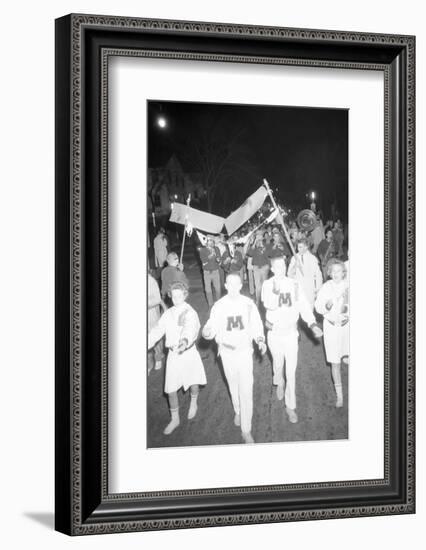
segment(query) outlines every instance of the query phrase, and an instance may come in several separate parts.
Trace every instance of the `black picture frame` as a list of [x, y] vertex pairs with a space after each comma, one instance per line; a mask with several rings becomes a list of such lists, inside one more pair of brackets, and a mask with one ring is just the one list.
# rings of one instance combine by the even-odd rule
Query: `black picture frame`
[[[72, 14], [56, 20], [56, 378], [55, 382], [56, 530], [75, 535], [348, 517], [414, 513], [415, 509], [414, 297], [415, 157], [415, 37], [407, 36], [210, 23]], [[309, 66], [382, 71], [384, 75], [385, 243], [385, 317], [385, 384], [384, 479], [278, 486], [179, 491], [179, 496], [172, 491], [146, 494], [109, 494], [107, 483], [107, 416], [108, 388], [107, 317], [108, 313], [107, 286], [107, 205], [108, 181], [106, 148], [108, 112], [106, 83], [109, 55], [138, 55], [150, 57]]]

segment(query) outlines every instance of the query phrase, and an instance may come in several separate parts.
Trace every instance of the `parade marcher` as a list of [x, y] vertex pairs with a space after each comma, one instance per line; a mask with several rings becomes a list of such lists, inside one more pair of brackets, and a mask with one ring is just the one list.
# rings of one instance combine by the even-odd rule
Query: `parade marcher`
[[270, 231], [269, 230], [265, 230], [263, 234], [263, 241], [265, 245], [266, 246], [267, 246], [271, 243], [272, 239], [272, 235]]
[[[214, 237], [214, 245], [218, 248], [220, 256], [220, 258], [222, 258], [227, 249], [225, 242], [224, 234], [220, 234]], [[222, 265], [220, 263], [219, 267], [219, 271], [220, 283], [221, 292], [223, 292], [225, 279], [225, 275], [224, 270]]]
[[331, 229], [329, 229], [326, 234], [325, 238], [318, 247], [317, 254], [320, 260], [323, 276], [324, 282], [327, 278], [327, 265], [330, 259], [336, 256], [336, 251], [333, 237], [333, 233]]
[[179, 263], [179, 259], [177, 254], [174, 252], [170, 252], [167, 256], [166, 260], [168, 265], [164, 267], [161, 273], [161, 280], [162, 284], [161, 289], [161, 293], [163, 298], [167, 296], [169, 293], [171, 285], [176, 282], [182, 282], [188, 289], [189, 287], [188, 279], [183, 270], [184, 268], [183, 264]]
[[343, 407], [343, 394], [341, 376], [341, 360], [349, 355], [349, 289], [346, 277], [346, 268], [344, 263], [339, 260], [334, 258], [329, 261], [327, 269], [328, 273], [331, 278], [323, 285], [318, 294], [315, 304], [315, 308], [319, 314], [324, 315], [324, 322], [323, 326], [324, 334], [324, 344], [327, 362], [331, 363], [331, 372], [336, 394], [336, 407]]
[[[296, 374], [299, 336], [297, 325], [300, 315], [318, 339], [323, 333], [316, 323], [313, 313], [302, 286], [298, 281], [286, 276], [286, 263], [283, 257], [276, 257], [271, 259], [271, 269], [274, 276], [263, 283], [262, 292], [262, 301], [266, 310], [266, 327], [268, 331], [267, 342], [273, 359], [273, 384], [277, 386], [277, 399], [282, 400], [285, 396], [285, 410], [291, 423], [296, 423], [298, 419], [296, 411]], [[285, 364], [285, 384], [284, 381], [284, 362]]]
[[262, 322], [257, 308], [252, 300], [240, 294], [242, 287], [242, 281], [238, 273], [228, 273], [225, 285], [227, 291], [226, 295], [213, 305], [209, 319], [203, 329], [202, 334], [207, 339], [215, 339], [218, 345], [218, 352], [221, 357], [224, 371], [228, 384], [235, 415], [234, 422], [236, 426], [241, 426], [242, 437], [245, 443], [254, 443], [251, 432], [253, 407], [253, 348], [252, 341], [254, 340], [263, 355], [266, 351], [266, 347]]
[[314, 255], [318, 253], [317, 252], [319, 245], [325, 237], [324, 229], [322, 221], [319, 215], [317, 215], [316, 218], [316, 224], [311, 233], [312, 247], [311, 251]]
[[292, 257], [289, 265], [288, 274], [291, 277], [296, 279], [301, 284], [312, 311], [316, 295], [322, 284], [322, 275], [317, 258], [308, 250], [308, 244], [306, 238], [301, 238], [297, 243], [297, 248], [298, 252]]
[[254, 296], [255, 292], [254, 275], [253, 270], [252, 257], [248, 256], [247, 257], [247, 265], [246, 263], [247, 269], [247, 273], [249, 289], [250, 296]]
[[220, 266], [221, 258], [219, 250], [215, 245], [213, 236], [209, 235], [207, 238], [206, 246], [200, 248], [200, 257], [202, 265], [205, 290], [207, 301], [210, 308], [214, 302], [212, 288], [214, 289], [216, 301], [221, 297], [221, 289], [219, 268]]
[[293, 243], [296, 243], [297, 241], [301, 236], [301, 234], [296, 222], [297, 221], [292, 221], [290, 226], [289, 231], [290, 238]]
[[336, 220], [333, 230], [333, 237], [336, 248], [336, 257], [340, 259], [343, 257], [343, 250], [344, 234], [341, 221], [340, 220]]
[[267, 278], [269, 273], [269, 260], [266, 248], [262, 237], [262, 233], [257, 233], [254, 239], [254, 244], [248, 250], [247, 255], [252, 258], [256, 302], [258, 306], [260, 302], [261, 290], [263, 283]]
[[200, 356], [195, 344], [200, 328], [198, 313], [185, 301], [189, 292], [182, 282], [176, 282], [171, 285], [170, 292], [173, 306], [164, 312], [156, 325], [148, 334], [148, 349], [150, 349], [165, 335], [166, 339], [165, 344], [169, 350], [167, 358], [164, 391], [168, 396], [171, 418], [170, 422], [162, 432], [166, 435], [171, 434], [180, 423], [179, 412], [179, 404], [177, 392], [181, 387], [185, 391], [190, 388], [191, 401], [187, 418], [193, 419], [197, 412], [197, 403], [199, 391], [199, 386], [207, 383], [204, 367]]
[[[154, 277], [148, 272], [148, 333], [155, 326], [160, 318], [160, 307], [162, 304], [159, 287]], [[164, 347], [163, 340], [161, 339], [155, 344], [154, 349], [148, 352], [148, 373], [149, 375], [152, 369], [158, 370], [162, 368], [164, 357]]]
[[233, 243], [234, 239], [230, 238], [228, 242], [228, 246], [223, 254], [221, 258], [221, 263], [226, 274], [229, 273], [239, 273], [241, 276], [241, 272], [243, 265], [243, 257], [241, 252]]
[[155, 266], [161, 268], [163, 267], [166, 261], [167, 256], [168, 252], [168, 243], [164, 228], [160, 227], [158, 232], [156, 236], [153, 241], [154, 250], [155, 256]]
[[276, 257], [281, 257], [285, 256], [287, 258], [291, 257], [291, 252], [289, 246], [285, 240], [282, 236], [278, 228], [274, 228], [272, 232], [272, 240], [270, 244], [266, 247], [267, 251], [267, 255], [269, 259]]

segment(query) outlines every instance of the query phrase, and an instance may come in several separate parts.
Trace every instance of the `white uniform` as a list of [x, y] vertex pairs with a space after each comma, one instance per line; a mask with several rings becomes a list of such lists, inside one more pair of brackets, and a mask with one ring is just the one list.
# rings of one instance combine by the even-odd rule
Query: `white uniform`
[[286, 382], [285, 393], [285, 405], [290, 409], [296, 409], [295, 377], [296, 373], [298, 349], [298, 336], [297, 323], [300, 315], [309, 326], [315, 324], [315, 319], [302, 287], [297, 281], [286, 276], [280, 279], [274, 276], [263, 283], [261, 299], [266, 310], [266, 319], [269, 330], [267, 342], [273, 359], [273, 385], [284, 386], [283, 368], [285, 363]]
[[[296, 279], [303, 287], [306, 297], [311, 306], [311, 310], [313, 310], [316, 294], [322, 285], [323, 279], [318, 260], [313, 254], [307, 251], [303, 254], [299, 253], [292, 257], [289, 265], [288, 272], [289, 276]], [[302, 267], [303, 274], [297, 265], [296, 256], [299, 261], [299, 265]]]
[[253, 405], [253, 352], [252, 341], [264, 341], [263, 325], [257, 307], [250, 298], [240, 295], [234, 299], [226, 295], [216, 302], [212, 308], [210, 317], [203, 331], [208, 331], [210, 338], [215, 338], [217, 343], [225, 374], [228, 384], [235, 413], [240, 415], [242, 432], [247, 433], [251, 432]]
[[324, 323], [323, 327], [324, 337], [324, 343], [327, 361], [336, 364], [340, 364], [342, 357], [349, 355], [349, 291], [348, 282], [345, 278], [338, 285], [332, 280], [327, 281], [322, 287], [319, 292], [315, 304], [315, 309], [324, 316]]
[[[200, 356], [195, 344], [199, 332], [200, 326], [198, 315], [192, 307], [186, 303], [172, 307], [163, 313], [158, 323], [150, 332], [148, 336], [148, 350], [161, 338], [165, 335], [166, 339], [165, 343], [169, 350], [167, 359], [164, 391], [169, 394], [178, 390], [182, 387], [187, 390], [189, 386], [197, 384], [202, 385], [206, 384], [206, 377], [204, 367]], [[184, 338], [187, 340], [187, 349], [181, 353], [174, 350]]]

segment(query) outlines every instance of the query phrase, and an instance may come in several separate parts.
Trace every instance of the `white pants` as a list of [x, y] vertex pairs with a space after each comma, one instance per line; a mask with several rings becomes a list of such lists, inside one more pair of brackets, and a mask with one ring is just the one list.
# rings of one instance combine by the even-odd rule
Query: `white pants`
[[298, 331], [296, 329], [286, 332], [275, 330], [268, 331], [267, 339], [273, 362], [273, 385], [284, 385], [284, 361], [285, 363], [285, 377], [286, 381], [285, 388], [285, 405], [291, 409], [296, 409], [296, 398], [295, 383], [297, 362], [298, 350]]
[[220, 353], [225, 374], [228, 384], [235, 414], [240, 414], [242, 432], [247, 433], [251, 431], [253, 408], [253, 365], [252, 348], [241, 350], [227, 350], [222, 347]]

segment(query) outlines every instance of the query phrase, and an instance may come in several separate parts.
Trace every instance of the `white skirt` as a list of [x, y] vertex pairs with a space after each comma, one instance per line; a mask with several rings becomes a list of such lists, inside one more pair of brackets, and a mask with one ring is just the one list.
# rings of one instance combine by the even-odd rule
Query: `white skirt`
[[331, 363], [340, 364], [342, 357], [349, 355], [349, 322], [342, 326], [337, 326], [332, 324], [325, 319], [324, 320], [323, 329], [325, 350], [327, 362]]
[[180, 354], [169, 349], [166, 366], [165, 383], [164, 391], [168, 394], [177, 391], [182, 387], [185, 391], [192, 385], [205, 385], [207, 382], [203, 363], [195, 344], [192, 347]]

